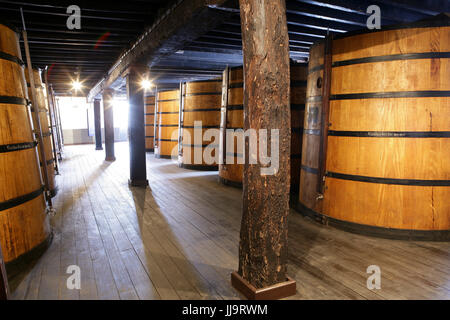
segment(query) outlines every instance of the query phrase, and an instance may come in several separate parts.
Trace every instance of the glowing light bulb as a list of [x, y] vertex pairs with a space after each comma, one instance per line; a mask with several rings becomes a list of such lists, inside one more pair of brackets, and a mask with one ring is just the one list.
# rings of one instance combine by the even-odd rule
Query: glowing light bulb
[[82, 86], [81, 82], [77, 80], [73, 80], [75, 81], [72, 81], [72, 88], [76, 91], [77, 91], [81, 90]]
[[145, 90], [151, 89], [151, 88], [153, 85], [151, 81], [147, 79], [145, 79], [141, 81], [141, 87]]

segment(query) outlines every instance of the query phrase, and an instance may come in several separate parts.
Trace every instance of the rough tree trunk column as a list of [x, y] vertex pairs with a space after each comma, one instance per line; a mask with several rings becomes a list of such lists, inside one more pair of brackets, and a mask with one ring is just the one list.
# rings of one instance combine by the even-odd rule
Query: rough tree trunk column
[[114, 148], [114, 132], [113, 109], [113, 104], [114, 90], [110, 89], [105, 89], [103, 93], [104, 122], [105, 138], [105, 150], [106, 156], [105, 161], [116, 161], [115, 155]]
[[[271, 129], [279, 129], [279, 169], [272, 175], [261, 176], [262, 164], [250, 165], [247, 158], [244, 167], [243, 192], [243, 213], [240, 238], [239, 259], [239, 272], [232, 275], [232, 285], [250, 299], [277, 299], [295, 294], [295, 281], [287, 278], [289, 191], [290, 187], [290, 106], [289, 102], [290, 90], [289, 42], [287, 28], [285, 0], [240, 0], [240, 6], [244, 59], [244, 129], [266, 129], [268, 138], [267, 145], [269, 156], [271, 143]], [[249, 143], [246, 138], [245, 152], [249, 156]], [[270, 289], [265, 291], [259, 289]]]
[[129, 137], [130, 159], [130, 174], [129, 185], [137, 187], [147, 187], [148, 183], [146, 169], [145, 127], [145, 104], [144, 99], [145, 91], [140, 84], [142, 80], [149, 71], [147, 66], [143, 65], [132, 65], [127, 71], [127, 92], [129, 104]]
[[103, 150], [102, 142], [101, 125], [101, 116], [100, 111], [101, 113], [101, 108], [100, 104], [101, 100], [99, 99], [95, 99], [94, 102], [94, 112], [95, 134], [96, 150]]

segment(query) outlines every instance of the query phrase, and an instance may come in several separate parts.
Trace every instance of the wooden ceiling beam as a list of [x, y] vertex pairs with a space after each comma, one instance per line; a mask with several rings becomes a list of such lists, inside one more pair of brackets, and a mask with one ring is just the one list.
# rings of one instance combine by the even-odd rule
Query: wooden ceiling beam
[[123, 53], [113, 66], [105, 77], [90, 90], [87, 101], [91, 101], [97, 96], [106, 88], [116, 81], [130, 65], [137, 62], [149, 65], [157, 60], [161, 57], [175, 52], [181, 49], [187, 44], [193, 41], [218, 25], [228, 17], [231, 13], [213, 9], [224, 4], [229, 0], [179, 0], [176, 4], [167, 10], [162, 17], [159, 18], [153, 26], [144, 32], [130, 49]]

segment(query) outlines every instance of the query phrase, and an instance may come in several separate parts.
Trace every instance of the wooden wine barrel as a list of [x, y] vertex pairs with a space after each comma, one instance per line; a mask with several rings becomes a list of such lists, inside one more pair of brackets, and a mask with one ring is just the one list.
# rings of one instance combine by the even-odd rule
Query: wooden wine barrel
[[[243, 72], [243, 67], [228, 68], [228, 75], [224, 75], [224, 81], [222, 89], [225, 95], [227, 103], [223, 108], [221, 114], [222, 119], [221, 124], [221, 131], [229, 129], [238, 130], [244, 130], [244, 124], [243, 87], [244, 83]], [[225, 149], [225, 153], [224, 164], [219, 164], [219, 180], [224, 184], [237, 187], [242, 187], [243, 173], [243, 155], [244, 153], [243, 144], [239, 144], [236, 137], [234, 144], [234, 152]], [[226, 139], [225, 145], [232, 142]]]
[[155, 150], [155, 157], [170, 159], [174, 156], [175, 160], [178, 156], [179, 117], [180, 101], [180, 94], [179, 90], [171, 90], [169, 91], [161, 91], [157, 93], [157, 120], [156, 124], [157, 126], [156, 130], [157, 134], [155, 138], [156, 139]]
[[4, 70], [0, 74], [0, 144], [0, 241], [5, 261], [9, 269], [28, 256], [44, 248], [50, 238], [50, 229], [48, 220], [45, 210], [45, 204], [41, 179], [39, 172], [36, 145], [33, 135], [31, 121], [27, 104], [27, 90], [17, 34], [9, 28], [0, 24], [0, 70]]
[[[36, 90], [40, 123], [43, 136], [43, 141], [45, 152], [46, 163], [49, 181], [49, 189], [52, 198], [57, 194], [57, 190], [55, 178], [56, 172], [55, 173], [54, 158], [51, 128], [49, 123], [49, 109], [45, 86], [42, 81], [40, 69], [33, 69], [33, 74]], [[25, 68], [25, 76], [27, 81], [28, 95], [31, 101], [31, 90], [29, 81], [27, 68]], [[44, 177], [43, 160], [40, 148], [38, 148], [42, 177]], [[32, 116], [34, 128], [37, 128], [37, 120], [35, 117], [34, 106], [32, 106]]]
[[155, 119], [155, 96], [148, 96], [146, 97], [145, 98], [145, 139], [146, 151], [148, 152], [152, 152], [154, 151]]
[[[222, 88], [222, 79], [215, 79], [204, 81], [195, 81], [184, 84], [181, 136], [182, 145], [179, 160], [179, 166], [190, 169], [218, 171], [218, 160], [216, 156], [214, 148], [218, 147], [219, 141], [211, 141], [203, 139], [204, 133], [210, 129], [220, 130], [220, 119]], [[202, 137], [195, 138], [194, 133], [194, 125], [196, 121], [201, 122], [202, 130], [198, 130]], [[206, 161], [203, 156], [205, 151], [209, 154], [214, 162]], [[197, 152], [197, 157], [194, 156]]]
[[[308, 99], [305, 125], [299, 207], [301, 212], [325, 223], [354, 232], [389, 238], [427, 240], [450, 240], [450, 137], [450, 24], [448, 16], [443, 15], [442, 19], [392, 28], [382, 31], [343, 36], [330, 42], [330, 60], [326, 59], [324, 42], [314, 45], [311, 51], [308, 81]], [[330, 74], [329, 104], [325, 77]]]
[[[298, 193], [300, 176], [302, 146], [303, 126], [305, 110], [307, 78], [307, 65], [291, 63], [291, 126], [292, 130], [291, 135], [291, 192]], [[243, 71], [242, 67], [230, 68], [228, 77], [229, 81], [228, 88], [228, 103], [226, 107], [226, 111], [222, 113], [222, 117], [226, 113], [227, 120], [226, 125], [226, 129], [243, 129]], [[225, 154], [228, 158], [225, 165], [220, 165], [219, 176], [220, 180], [225, 184], [240, 187], [242, 186], [243, 172], [243, 154], [241, 147], [238, 151], [238, 146], [235, 142], [235, 152]], [[224, 90], [228, 86], [224, 83]], [[222, 121], [222, 125], [226, 122]]]

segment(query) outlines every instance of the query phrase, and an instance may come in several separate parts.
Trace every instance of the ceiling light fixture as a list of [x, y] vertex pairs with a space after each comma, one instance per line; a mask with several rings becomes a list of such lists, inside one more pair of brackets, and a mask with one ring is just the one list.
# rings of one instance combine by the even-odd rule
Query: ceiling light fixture
[[76, 80], [72, 81], [72, 86], [73, 90], [78, 91], [80, 91], [82, 89], [82, 85], [80, 81]]
[[153, 84], [152, 81], [148, 80], [149, 79], [145, 79], [141, 81], [141, 86], [144, 90], [148, 90], [152, 88]]

